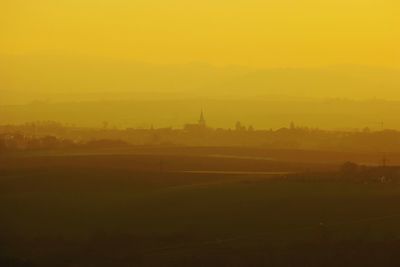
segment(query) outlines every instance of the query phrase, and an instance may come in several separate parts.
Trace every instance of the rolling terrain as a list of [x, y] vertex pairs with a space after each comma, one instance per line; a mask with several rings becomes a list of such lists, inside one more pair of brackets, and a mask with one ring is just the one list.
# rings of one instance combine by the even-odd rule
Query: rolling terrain
[[327, 172], [339, 167], [335, 164], [268, 160], [246, 156], [207, 156], [195, 150], [190, 156], [187, 149], [186, 155], [169, 153], [109, 153], [97, 154], [81, 153], [57, 154], [53, 152], [7, 156], [2, 155], [0, 165], [0, 263], [4, 266], [292, 266], [297, 263], [306, 266], [350, 266], [361, 263], [378, 266], [387, 260], [388, 265], [398, 263], [395, 256], [399, 251], [400, 185], [396, 183], [382, 184], [332, 180], [308, 181], [290, 179], [290, 173], [304, 173], [310, 170]]

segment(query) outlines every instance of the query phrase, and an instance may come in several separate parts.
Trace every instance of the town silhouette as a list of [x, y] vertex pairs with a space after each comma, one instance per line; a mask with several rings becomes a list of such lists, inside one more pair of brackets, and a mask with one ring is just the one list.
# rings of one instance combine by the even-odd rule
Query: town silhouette
[[40, 0], [34, 1], [0, 0], [0, 267], [399, 267], [400, 261], [400, 0], [215, 0], [205, 1], [173, 0]]

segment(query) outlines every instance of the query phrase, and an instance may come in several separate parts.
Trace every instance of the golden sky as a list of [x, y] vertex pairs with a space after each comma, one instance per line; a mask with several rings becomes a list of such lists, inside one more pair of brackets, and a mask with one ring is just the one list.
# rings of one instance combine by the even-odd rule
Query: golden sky
[[[0, 105], [26, 104], [35, 101], [63, 102], [123, 100], [158, 101], [161, 109], [165, 109], [167, 99], [184, 100], [203, 99], [192, 107], [197, 111], [211, 105], [211, 99], [234, 100], [257, 99], [309, 99], [346, 98], [359, 100], [382, 99], [400, 101], [400, 0], [394, 0], [138, 0], [0, 0]], [[254, 104], [247, 104], [234, 113], [242, 114]], [[263, 109], [265, 105], [258, 101], [256, 109]], [[187, 107], [181, 107], [181, 112], [188, 112]], [[26, 116], [20, 116], [20, 120], [27, 120]]]
[[130, 60], [156, 64], [183, 64], [193, 62], [202, 62], [218, 66], [235, 65], [260, 68], [289, 67], [316, 67], [347, 64], [400, 68], [400, 1], [396, 0], [205, 0], [199, 1], [181, 0], [3, 0], [0, 3], [0, 55], [56, 54]]

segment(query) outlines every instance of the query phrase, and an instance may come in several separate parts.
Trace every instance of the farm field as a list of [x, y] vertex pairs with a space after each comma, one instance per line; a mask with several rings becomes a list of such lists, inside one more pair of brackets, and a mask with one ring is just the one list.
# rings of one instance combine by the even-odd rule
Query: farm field
[[12, 157], [2, 156], [0, 166], [0, 266], [297, 266], [355, 266], [395, 266], [399, 261], [395, 255], [400, 251], [400, 184], [394, 183], [383, 184], [323, 179], [319, 181], [306, 181], [290, 179], [290, 173], [306, 171], [310, 169], [325, 171], [333, 169], [333, 165], [276, 161], [262, 161], [255, 159], [168, 155], [59, 155]]

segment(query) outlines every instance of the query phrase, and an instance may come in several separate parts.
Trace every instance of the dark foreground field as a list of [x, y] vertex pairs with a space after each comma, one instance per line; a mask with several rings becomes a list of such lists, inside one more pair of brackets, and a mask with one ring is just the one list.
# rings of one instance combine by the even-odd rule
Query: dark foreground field
[[[396, 183], [379, 184], [324, 179], [320, 181], [300, 181], [290, 179], [290, 173], [316, 168], [321, 170], [333, 168], [333, 166], [278, 162], [231, 158], [225, 159], [191, 157], [123, 155], [0, 157], [0, 266], [170, 266], [400, 266], [400, 185]], [[183, 171], [204, 171], [199, 173]]]

